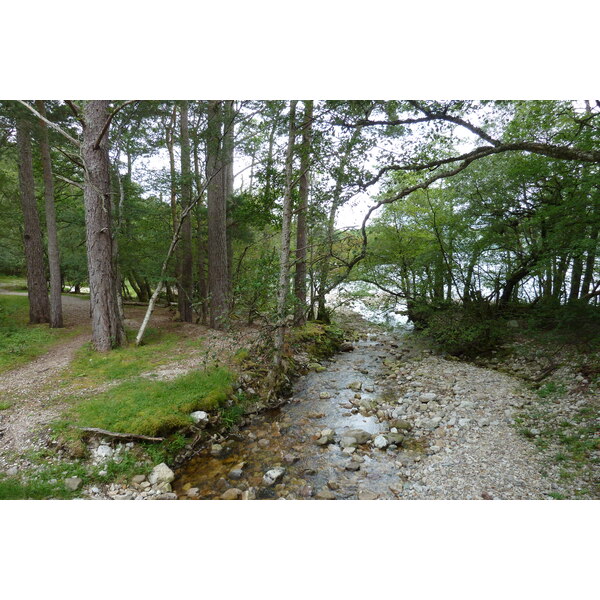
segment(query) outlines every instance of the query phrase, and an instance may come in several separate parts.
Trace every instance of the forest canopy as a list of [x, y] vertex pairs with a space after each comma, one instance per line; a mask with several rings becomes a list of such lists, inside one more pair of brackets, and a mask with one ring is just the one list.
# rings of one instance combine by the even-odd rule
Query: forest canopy
[[176, 305], [178, 319], [226, 329], [235, 322], [272, 324], [277, 355], [282, 351], [287, 326], [311, 319], [330, 320], [329, 293], [344, 281], [365, 281], [381, 292], [383, 299], [401, 302], [416, 325], [427, 323], [431, 311], [475, 311], [476, 317], [534, 308], [551, 320], [567, 308], [594, 320], [600, 294], [598, 239], [600, 227], [600, 101], [247, 101], [243, 100], [129, 101], [21, 101], [0, 103], [0, 273], [27, 275], [32, 320], [60, 327], [60, 292], [89, 290], [92, 302], [93, 344], [100, 351], [126, 344], [121, 306], [122, 300], [149, 303], [148, 318], [156, 301]]

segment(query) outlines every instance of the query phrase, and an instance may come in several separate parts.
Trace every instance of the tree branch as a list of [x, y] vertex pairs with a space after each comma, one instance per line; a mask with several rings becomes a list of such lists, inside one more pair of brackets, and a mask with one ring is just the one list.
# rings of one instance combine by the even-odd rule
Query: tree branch
[[107, 119], [100, 133], [93, 146], [94, 151], [98, 149], [101, 141], [105, 134], [106, 134], [113, 119], [117, 113], [130, 104], [138, 102], [137, 100], [131, 100], [125, 102], [118, 107], [114, 109]]
[[77, 147], [80, 148], [80, 143], [74, 138], [64, 131], [64, 130], [54, 123], [50, 121], [45, 117], [40, 114], [37, 110], [27, 103], [21, 100], [16, 100], [23, 105], [29, 110], [36, 116], [67, 139]]

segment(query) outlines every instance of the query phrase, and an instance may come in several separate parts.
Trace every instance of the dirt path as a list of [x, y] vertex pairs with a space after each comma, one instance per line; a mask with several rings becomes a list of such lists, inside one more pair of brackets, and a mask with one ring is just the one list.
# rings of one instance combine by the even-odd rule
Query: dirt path
[[[77, 350], [90, 339], [90, 331], [87, 330], [67, 340], [52, 346], [49, 351], [32, 361], [0, 375], [0, 387], [2, 399], [13, 403], [10, 408], [0, 412], [0, 471], [6, 470], [7, 465], [13, 466], [19, 463], [19, 458], [25, 450], [43, 446], [43, 439], [38, 439], [39, 430], [59, 415], [61, 408], [51, 402], [55, 397], [64, 392], [60, 389], [48, 390], [48, 384], [69, 364]], [[89, 323], [89, 301], [77, 297], [63, 296], [63, 307], [65, 326], [69, 328], [84, 327]], [[0, 290], [3, 294], [27, 296], [26, 293]]]

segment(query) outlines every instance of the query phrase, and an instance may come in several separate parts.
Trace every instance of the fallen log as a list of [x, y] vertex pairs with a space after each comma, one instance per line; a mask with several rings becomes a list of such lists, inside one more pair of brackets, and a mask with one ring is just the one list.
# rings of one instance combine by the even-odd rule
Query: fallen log
[[159, 442], [164, 441], [165, 438], [159, 437], [154, 437], [142, 435], [134, 434], [123, 433], [113, 432], [99, 428], [87, 427], [78, 428], [84, 432], [97, 434], [121, 439], [140, 440], [146, 441]]

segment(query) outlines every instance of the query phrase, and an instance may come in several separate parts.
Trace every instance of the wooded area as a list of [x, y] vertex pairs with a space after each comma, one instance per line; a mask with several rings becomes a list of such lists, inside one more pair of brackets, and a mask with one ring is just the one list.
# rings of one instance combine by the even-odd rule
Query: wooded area
[[[600, 228], [600, 101], [591, 101], [149, 101], [24, 101], [0, 104], [0, 216], [1, 222], [0, 273], [27, 274], [31, 322], [62, 326], [60, 291], [90, 289], [93, 347], [102, 352], [126, 344], [122, 300], [149, 303], [147, 316], [136, 340], [140, 343], [155, 302], [176, 305], [179, 319], [225, 330], [233, 321], [268, 324], [273, 334], [275, 365], [281, 360], [287, 327], [313, 319], [328, 321], [327, 294], [343, 281], [362, 281], [376, 287], [391, 301], [401, 300], [415, 324], [432, 326], [431, 313], [459, 309], [478, 321], [534, 308], [547, 321], [563, 318], [565, 307], [588, 322], [596, 321], [600, 291], [598, 240]], [[362, 226], [343, 227], [340, 212], [363, 214]]]

